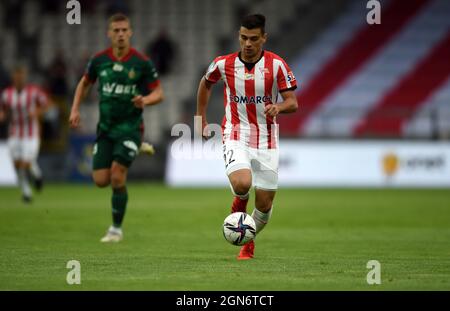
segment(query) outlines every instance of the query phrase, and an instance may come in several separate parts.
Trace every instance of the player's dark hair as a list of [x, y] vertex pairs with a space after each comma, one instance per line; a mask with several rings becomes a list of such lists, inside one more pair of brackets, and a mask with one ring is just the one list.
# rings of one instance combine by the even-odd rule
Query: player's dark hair
[[264, 15], [260, 14], [252, 14], [244, 17], [241, 21], [241, 26], [246, 28], [249, 29], [253, 29], [260, 28], [262, 33], [264, 34], [265, 32], [265, 21], [266, 19]]
[[109, 17], [108, 21], [108, 25], [109, 25], [114, 22], [127, 21], [130, 25], [131, 27], [131, 23], [130, 20], [128, 16], [122, 13], [116, 13]]

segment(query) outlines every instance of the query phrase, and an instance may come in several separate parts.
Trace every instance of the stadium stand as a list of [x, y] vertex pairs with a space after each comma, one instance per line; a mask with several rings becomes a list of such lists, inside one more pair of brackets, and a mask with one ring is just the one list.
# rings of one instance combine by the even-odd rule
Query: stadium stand
[[[35, 76], [33, 80], [43, 80], [44, 69], [48, 67], [57, 51], [61, 51], [65, 56], [69, 69], [66, 77], [72, 91], [80, 75], [80, 63], [86, 61], [85, 57], [105, 48], [108, 43], [106, 36], [106, 20], [111, 10], [111, 3], [120, 4], [119, 8], [128, 12], [132, 21], [134, 30], [133, 45], [140, 50], [144, 50], [148, 42], [154, 38], [162, 27], [166, 29], [169, 35], [175, 42], [179, 51], [173, 65], [174, 71], [163, 78], [163, 84], [166, 90], [166, 100], [164, 104], [145, 111], [146, 139], [156, 143], [161, 142], [171, 125], [183, 119], [183, 101], [193, 105], [192, 96], [195, 92], [198, 80], [206, 67], [215, 56], [238, 48], [234, 35], [239, 21], [238, 15], [248, 12], [262, 12], [268, 17], [268, 30], [275, 45], [283, 44], [282, 39], [288, 25], [292, 30], [287, 35], [296, 33], [307, 38], [312, 32], [299, 32], [300, 18], [308, 21], [308, 15], [316, 23], [311, 29], [318, 30], [318, 12], [326, 8], [332, 13], [333, 6], [324, 5], [325, 1], [295, 0], [285, 0], [281, 6], [277, 2], [266, 0], [225, 0], [221, 1], [199, 0], [187, 0], [183, 1], [169, 0], [163, 2], [155, 0], [108, 1], [102, 0], [82, 1], [82, 20], [80, 25], [67, 25], [65, 6], [56, 6], [50, 1], [39, 1], [27, 0], [12, 8], [6, 3], [1, 4], [4, 9], [0, 15], [0, 21], [13, 10], [14, 16], [11, 20], [19, 21], [20, 27], [7, 22], [2, 34], [4, 44], [2, 48], [3, 64], [14, 64], [18, 57], [26, 59], [34, 69]], [[84, 132], [95, 132], [95, 119], [99, 116], [96, 105], [85, 104], [81, 115], [89, 120], [83, 129]], [[25, 38], [38, 38], [32, 47]], [[307, 40], [294, 40], [299, 45]], [[346, 3], [348, 0], [340, 0], [335, 3]], [[94, 94], [90, 100], [94, 103], [96, 98]], [[287, 52], [296, 50], [291, 47]]]
[[[382, 25], [368, 25], [362, 12], [367, 9], [361, 1], [353, 1], [348, 10], [325, 31], [293, 63], [294, 73], [302, 79], [302, 88], [298, 96], [302, 111], [294, 116], [280, 118], [281, 130], [285, 135], [312, 137], [400, 137], [404, 135], [410, 137], [415, 133], [420, 137], [431, 137], [432, 133], [428, 130], [420, 134], [420, 127], [414, 126], [415, 130], [402, 130], [411, 127], [406, 124], [422, 106], [429, 102], [429, 98], [443, 86], [441, 93], [446, 94], [446, 87], [444, 83], [450, 74], [448, 58], [449, 52], [448, 44], [450, 3], [444, 0], [426, 0], [409, 1], [407, 6], [401, 0], [382, 1]], [[447, 106], [445, 102], [434, 104], [441, 107]], [[445, 96], [435, 96], [437, 101], [442, 100]], [[447, 124], [438, 128], [445, 129]]]
[[[18, 60], [26, 60], [32, 69], [34, 83], [45, 82], [46, 70], [58, 52], [62, 52], [68, 67], [66, 78], [69, 86], [69, 94], [66, 99], [67, 110], [71, 101], [71, 95], [89, 56], [107, 46], [106, 23], [109, 14], [118, 9], [126, 11], [132, 20], [134, 31], [133, 45], [142, 52], [163, 28], [175, 44], [177, 51], [171, 72], [161, 79], [167, 95], [165, 103], [145, 110], [145, 139], [157, 145], [161, 151], [170, 140], [170, 128], [177, 122], [192, 123], [195, 109], [195, 95], [198, 82], [206, 68], [215, 56], [232, 52], [238, 48], [237, 32], [239, 17], [246, 13], [260, 12], [267, 16], [269, 38], [266, 48], [280, 54], [287, 60], [299, 81], [298, 97], [300, 106], [299, 112], [293, 115], [279, 117], [281, 135], [298, 138], [362, 138], [367, 137], [450, 138], [450, 73], [449, 50], [450, 2], [446, 0], [411, 0], [407, 2], [399, 0], [381, 0], [382, 14], [382, 25], [368, 25], [366, 21], [366, 0], [285, 0], [281, 2], [270, 0], [164, 0], [131, 0], [127, 1], [83, 0], [81, 25], [67, 25], [65, 6], [54, 0], [26, 0], [22, 1], [1, 1], [0, 6], [0, 48], [2, 65], [7, 69]], [[97, 97], [94, 91], [82, 108], [83, 134], [93, 134], [98, 116]], [[209, 121], [220, 123], [223, 115], [223, 93], [221, 87], [215, 87], [210, 104]], [[160, 170], [163, 162], [156, 162], [155, 166]], [[147, 161], [136, 166], [149, 165]]]

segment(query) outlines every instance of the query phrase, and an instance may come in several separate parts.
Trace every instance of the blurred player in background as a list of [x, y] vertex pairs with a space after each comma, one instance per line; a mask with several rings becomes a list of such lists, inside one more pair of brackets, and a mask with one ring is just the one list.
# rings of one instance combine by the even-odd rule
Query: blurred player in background
[[14, 67], [11, 76], [12, 85], [2, 91], [1, 98], [0, 121], [9, 120], [9, 129], [8, 146], [18, 175], [23, 201], [28, 203], [32, 201], [32, 191], [30, 183], [34, 184], [36, 190], [41, 191], [43, 184], [42, 173], [37, 163], [40, 143], [40, 135], [39, 118], [48, 107], [48, 98], [44, 92], [37, 86], [27, 83], [27, 70], [26, 66], [19, 64]]
[[145, 106], [157, 104], [163, 100], [163, 90], [152, 62], [145, 56], [136, 51], [130, 44], [132, 33], [129, 17], [119, 13], [110, 17], [108, 27], [108, 37], [111, 42], [111, 47], [97, 54], [89, 61], [85, 74], [81, 79], [77, 86], [69, 119], [71, 127], [78, 127], [80, 123], [79, 107], [85, 96], [97, 79], [99, 80], [98, 91], [100, 95], [100, 117], [97, 127], [97, 137], [93, 152], [93, 179], [98, 187], [112, 186], [112, 218], [113, 222], [101, 242], [117, 242], [123, 240], [122, 224], [128, 200], [126, 184], [128, 169], [138, 154], [141, 141], [143, 124], [142, 113]]
[[[265, 17], [259, 14], [246, 16], [242, 21], [239, 33], [240, 51], [224, 56], [217, 57], [210, 65], [205, 75], [200, 81], [197, 98], [197, 115], [202, 117], [202, 135], [208, 138], [206, 112], [211, 91], [212, 85], [220, 80], [224, 80], [224, 88], [225, 114], [222, 126], [223, 130], [223, 150], [226, 170], [234, 197], [231, 212], [246, 212], [246, 207], [249, 197], [249, 191], [253, 183], [255, 190], [255, 208], [252, 214], [256, 224], [256, 232], [259, 233], [269, 221], [272, 211], [272, 206], [278, 183], [278, 129], [276, 125], [276, 116], [280, 113], [291, 113], [297, 111], [297, 100], [294, 91], [296, 87], [296, 81], [292, 72], [284, 60], [274, 53], [262, 49], [267, 37], [265, 30]], [[238, 259], [251, 259], [254, 255], [254, 240], [241, 248]], [[282, 102], [276, 104], [278, 93], [283, 97]]]

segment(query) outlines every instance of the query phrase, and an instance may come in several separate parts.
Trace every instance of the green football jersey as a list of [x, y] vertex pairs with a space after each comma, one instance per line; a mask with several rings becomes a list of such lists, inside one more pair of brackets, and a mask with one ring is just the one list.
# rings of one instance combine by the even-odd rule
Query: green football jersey
[[121, 137], [125, 135], [132, 134], [139, 130], [142, 123], [142, 109], [136, 108], [132, 102], [132, 98], [137, 95], [145, 96], [154, 88], [158, 85], [159, 81], [157, 72], [151, 60], [131, 47], [129, 53], [119, 60], [113, 55], [112, 48], [106, 50], [96, 54], [88, 63], [85, 75], [86, 78], [93, 83], [98, 79], [98, 90], [100, 97], [100, 116], [97, 128], [99, 133], [105, 133], [112, 137]]

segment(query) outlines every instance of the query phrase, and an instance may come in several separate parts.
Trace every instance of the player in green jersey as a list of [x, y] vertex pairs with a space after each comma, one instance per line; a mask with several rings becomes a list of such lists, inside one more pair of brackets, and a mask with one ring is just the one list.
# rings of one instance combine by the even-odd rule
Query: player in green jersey
[[126, 183], [128, 169], [139, 152], [141, 141], [143, 124], [142, 113], [144, 107], [156, 104], [163, 100], [163, 90], [153, 63], [146, 57], [131, 47], [130, 42], [132, 31], [129, 18], [122, 14], [116, 14], [109, 18], [108, 37], [111, 42], [111, 47], [97, 54], [89, 61], [85, 74], [77, 85], [69, 120], [70, 125], [73, 129], [80, 125], [79, 105], [97, 79], [100, 98], [100, 116], [97, 128], [97, 136], [93, 151], [93, 180], [98, 187], [112, 186], [112, 212], [113, 224], [109, 228], [106, 234], [100, 241], [105, 242], [117, 242], [123, 240], [122, 225], [128, 199]]

